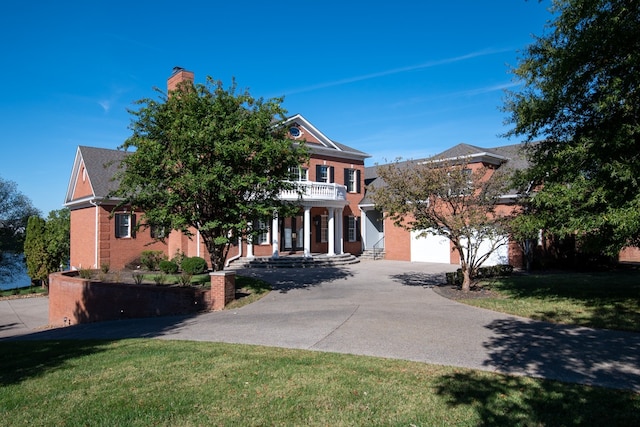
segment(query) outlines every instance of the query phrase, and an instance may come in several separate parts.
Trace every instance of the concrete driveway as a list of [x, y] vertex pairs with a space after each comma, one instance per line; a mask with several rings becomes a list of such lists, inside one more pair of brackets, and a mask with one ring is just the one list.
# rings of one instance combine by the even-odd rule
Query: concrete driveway
[[364, 261], [344, 268], [288, 269], [267, 270], [259, 269], [242, 270], [238, 273], [263, 278], [274, 285], [274, 291], [258, 302], [240, 309], [194, 315], [115, 321], [44, 330], [12, 329], [1, 325], [18, 322], [5, 313], [6, 307], [0, 303], [0, 335], [21, 339], [117, 339], [139, 337], [251, 344], [374, 356], [464, 367], [640, 391], [640, 334], [556, 325], [519, 318], [463, 305], [439, 296], [431, 288], [444, 281], [444, 272], [455, 270], [454, 265], [387, 261]]

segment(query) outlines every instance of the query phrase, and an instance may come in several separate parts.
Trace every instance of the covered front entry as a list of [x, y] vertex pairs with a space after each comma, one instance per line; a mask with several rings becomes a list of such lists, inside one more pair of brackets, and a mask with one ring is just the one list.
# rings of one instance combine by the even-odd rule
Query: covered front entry
[[278, 230], [271, 234], [272, 240], [272, 257], [288, 254], [301, 253], [305, 256], [310, 256], [314, 253], [325, 253], [330, 256], [343, 253], [344, 248], [343, 217], [343, 207], [325, 207], [303, 206], [301, 212], [293, 217], [280, 218], [274, 214], [270, 230]]
[[280, 233], [282, 237], [281, 241], [280, 250], [282, 252], [295, 252], [304, 250], [304, 215], [299, 215], [294, 217], [283, 218], [280, 229]]

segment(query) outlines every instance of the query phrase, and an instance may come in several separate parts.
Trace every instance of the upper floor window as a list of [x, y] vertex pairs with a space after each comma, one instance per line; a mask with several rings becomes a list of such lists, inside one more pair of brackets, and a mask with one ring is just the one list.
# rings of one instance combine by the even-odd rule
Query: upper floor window
[[294, 138], [298, 138], [301, 136], [301, 132], [299, 128], [294, 126], [293, 126], [289, 128], [289, 134]]
[[115, 238], [128, 238], [132, 236], [132, 215], [129, 213], [115, 213]]
[[460, 170], [448, 173], [449, 182], [448, 185], [448, 189], [447, 196], [463, 196], [470, 195], [473, 190], [473, 173], [471, 169], [465, 168]]
[[334, 169], [332, 166], [324, 165], [316, 165], [316, 182], [333, 183], [334, 181]]
[[150, 228], [150, 234], [152, 238], [157, 239], [162, 239], [166, 237], [166, 234], [165, 229], [163, 226], [153, 225]]
[[289, 170], [289, 179], [292, 181], [308, 181], [308, 169], [304, 167], [291, 167]]
[[345, 169], [345, 186], [347, 187], [347, 191], [353, 193], [360, 193], [360, 170], [354, 169]]

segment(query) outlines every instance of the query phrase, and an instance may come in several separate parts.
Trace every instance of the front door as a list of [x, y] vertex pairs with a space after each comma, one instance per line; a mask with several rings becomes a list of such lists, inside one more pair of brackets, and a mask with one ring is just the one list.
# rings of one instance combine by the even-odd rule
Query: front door
[[302, 214], [297, 216], [284, 219], [282, 229], [282, 239], [281, 250], [286, 251], [291, 251], [302, 250], [304, 247], [304, 224]]
[[384, 224], [382, 212], [374, 209], [365, 211], [364, 222], [365, 220], [365, 249], [384, 249]]

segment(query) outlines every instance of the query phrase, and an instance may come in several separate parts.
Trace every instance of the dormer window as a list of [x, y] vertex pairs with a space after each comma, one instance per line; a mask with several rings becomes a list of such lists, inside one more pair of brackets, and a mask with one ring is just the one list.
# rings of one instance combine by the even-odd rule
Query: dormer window
[[297, 127], [290, 127], [289, 130], [289, 134], [294, 138], [298, 138], [301, 136], [301, 132], [299, 128]]

